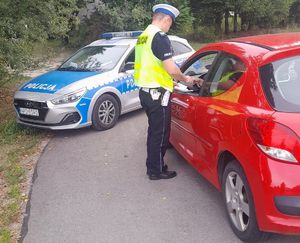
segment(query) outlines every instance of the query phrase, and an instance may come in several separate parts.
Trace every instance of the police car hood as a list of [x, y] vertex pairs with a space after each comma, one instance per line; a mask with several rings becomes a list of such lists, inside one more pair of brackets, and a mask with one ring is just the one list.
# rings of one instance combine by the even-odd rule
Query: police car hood
[[86, 72], [64, 71], [59, 71], [55, 70], [44, 74], [37, 77], [29, 81], [22, 86], [21, 85], [20, 91], [29, 92], [33, 92], [51, 94], [64, 94], [68, 89], [69, 91], [70, 86], [78, 86], [78, 88], [84, 87], [84, 82], [91, 78], [95, 78], [103, 73], [95, 72]]

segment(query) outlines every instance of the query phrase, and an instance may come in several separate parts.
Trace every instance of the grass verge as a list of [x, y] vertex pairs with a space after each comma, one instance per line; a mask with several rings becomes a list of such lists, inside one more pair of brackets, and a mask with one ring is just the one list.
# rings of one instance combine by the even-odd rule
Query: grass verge
[[[34, 155], [39, 154], [40, 143], [48, 136], [51, 136], [49, 132], [37, 129], [22, 127], [16, 123], [16, 117], [13, 105], [13, 96], [18, 87], [30, 78], [15, 74], [0, 80], [0, 243], [18, 242], [20, 232], [23, 219], [23, 215], [26, 204], [30, 187], [31, 177], [35, 164], [33, 160]], [[61, 47], [61, 43], [53, 42], [37, 44], [33, 54], [36, 65], [35, 68], [41, 68], [44, 63], [43, 60], [48, 60], [57, 56], [63, 52], [69, 53], [71, 50], [65, 50]]]
[[32, 169], [28, 161], [31, 155], [35, 153], [41, 140], [47, 136], [47, 133], [42, 131], [22, 127], [16, 123], [14, 111], [12, 103], [13, 99], [12, 93], [13, 93], [17, 84], [25, 80], [25, 78], [15, 77], [10, 80], [9, 85], [1, 86], [0, 113], [0, 243], [16, 242], [19, 235], [16, 225], [21, 223], [21, 205], [26, 203], [27, 195], [23, 193], [27, 177], [28, 171]]

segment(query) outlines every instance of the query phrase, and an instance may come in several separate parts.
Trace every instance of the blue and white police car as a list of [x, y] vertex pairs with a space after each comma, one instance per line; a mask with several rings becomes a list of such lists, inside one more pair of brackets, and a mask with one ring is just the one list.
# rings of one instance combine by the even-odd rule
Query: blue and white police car
[[[57, 69], [44, 74], [33, 79], [23, 84], [15, 94], [14, 99], [14, 104], [17, 115], [17, 121], [21, 124], [35, 127], [53, 129], [68, 129], [79, 128], [92, 125], [97, 130], [105, 130], [113, 127], [117, 122], [119, 115], [141, 108], [138, 96], [138, 87], [134, 85], [133, 73], [134, 59], [134, 51], [137, 38], [141, 33], [140, 31], [134, 31], [132, 32], [114, 32], [102, 34], [102, 39], [95, 41], [79, 50], [68, 59]], [[186, 40], [175, 36], [169, 36], [174, 52], [174, 61], [180, 66], [194, 51]]]

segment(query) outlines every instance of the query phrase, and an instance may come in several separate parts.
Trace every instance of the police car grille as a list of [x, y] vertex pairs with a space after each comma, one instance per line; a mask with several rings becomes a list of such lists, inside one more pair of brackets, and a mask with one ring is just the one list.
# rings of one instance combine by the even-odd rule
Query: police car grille
[[[15, 99], [14, 101], [14, 105], [17, 110], [19, 114], [20, 118], [23, 118], [35, 120], [39, 120], [44, 121], [47, 113], [48, 112], [48, 108], [47, 103], [43, 102], [31, 101], [32, 100]], [[20, 115], [19, 108], [24, 108], [33, 109], [37, 109], [39, 112], [39, 116], [33, 116], [21, 114]]]

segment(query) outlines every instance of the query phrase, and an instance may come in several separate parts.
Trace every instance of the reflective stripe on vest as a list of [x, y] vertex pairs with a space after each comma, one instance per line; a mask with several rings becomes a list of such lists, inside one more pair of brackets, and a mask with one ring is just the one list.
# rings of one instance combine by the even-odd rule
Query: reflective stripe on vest
[[162, 87], [170, 91], [173, 91], [173, 82], [172, 78], [166, 71], [163, 66], [162, 61], [155, 57], [152, 51], [152, 41], [155, 34], [162, 30], [154, 25], [149, 25], [142, 34], [138, 38], [135, 50], [135, 58], [134, 73], [135, 85], [142, 87]]

